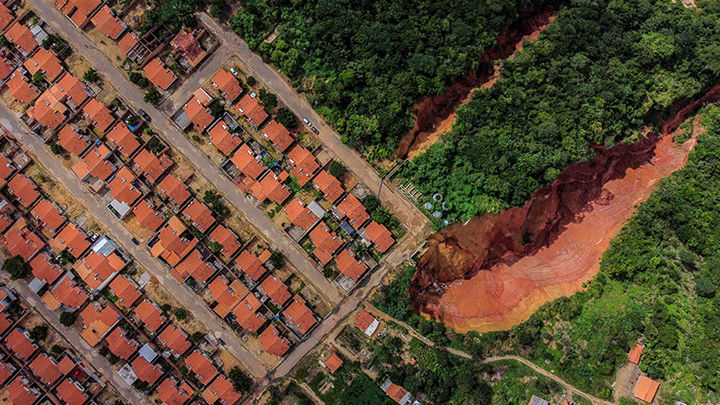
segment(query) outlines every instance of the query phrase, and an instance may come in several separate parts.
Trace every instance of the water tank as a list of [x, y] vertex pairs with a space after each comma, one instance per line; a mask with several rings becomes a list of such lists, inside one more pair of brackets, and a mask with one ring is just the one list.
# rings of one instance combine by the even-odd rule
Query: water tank
[[441, 218], [442, 216], [442, 212], [440, 211], [435, 211], [433, 214], [434, 217], [437, 218]]
[[424, 205], [425, 209], [430, 210], [434, 209], [433, 208], [433, 204], [429, 202]]
[[437, 202], [439, 202], [443, 200], [443, 196], [439, 193], [437, 193], [433, 195], [433, 200]]
[[442, 209], [445, 211], [447, 211], [449, 208], [446, 201], [442, 203]]

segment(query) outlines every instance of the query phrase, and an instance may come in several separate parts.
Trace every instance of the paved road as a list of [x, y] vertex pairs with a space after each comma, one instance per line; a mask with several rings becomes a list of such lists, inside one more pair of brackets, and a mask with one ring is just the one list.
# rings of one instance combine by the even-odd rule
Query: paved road
[[45, 305], [37, 295], [29, 288], [24, 280], [18, 280], [14, 281], [10, 281], [9, 285], [14, 289], [31, 305], [33, 309], [39, 313], [41, 317], [62, 335], [74, 348], [81, 355], [123, 396], [129, 403], [138, 404], [151, 405], [146, 397], [127, 384], [114, 370], [112, 365], [86, 342], [75, 329], [64, 327], [59, 321], [58, 316]]
[[143, 101], [143, 95], [138, 88], [129, 82], [125, 77], [93, 43], [47, 0], [29, 0], [30, 4], [36, 9], [42, 19], [55, 28], [102, 74], [133, 107], [144, 109], [151, 117], [155, 126], [164, 134], [165, 138], [175, 150], [186, 156], [198, 169], [200, 174], [213, 184], [227, 200], [245, 213], [248, 221], [273, 242], [276, 247], [283, 251], [289, 262], [305, 275], [321, 294], [334, 306], [340, 301], [341, 295], [335, 285], [325, 278], [323, 274], [316, 269], [305, 252], [281, 230], [277, 228], [263, 212], [241, 193], [235, 184], [222, 173], [219, 167], [188, 139], [170, 122], [169, 115]]
[[195, 296], [165, 270], [164, 266], [145, 249], [132, 243], [132, 234], [97, 200], [93, 194], [81, 186], [80, 180], [69, 170], [64, 167], [59, 159], [51, 154], [46, 146], [20, 122], [18, 116], [4, 105], [0, 104], [0, 121], [35, 157], [36, 162], [41, 163], [58, 181], [62, 182], [65, 187], [109, 232], [113, 238], [145, 268], [180, 302], [209, 330], [213, 332], [216, 337], [220, 337], [227, 343], [226, 348], [241, 361], [248, 371], [257, 378], [261, 378], [266, 375], [267, 371], [263, 364], [248, 351], [237, 336], [228, 326], [221, 322], [213, 312], [205, 306], [201, 299]]
[[383, 184], [377, 173], [356, 151], [344, 145], [339, 137], [312, 108], [305, 98], [299, 94], [275, 71], [258, 56], [251, 52], [246, 43], [227, 27], [220, 25], [204, 13], [198, 13], [199, 19], [213, 30], [223, 39], [224, 45], [233, 53], [237, 54], [249, 72], [265, 87], [271, 91], [297, 115], [302, 118], [307, 118], [312, 121], [320, 133], [319, 137], [327, 148], [332, 150], [337, 158], [343, 162], [358, 178], [375, 192], [381, 200], [400, 220], [413, 235], [423, 235], [430, 230], [430, 221], [394, 187]]
[[[189, 98], [199, 87], [213, 76], [230, 57], [227, 47], [222, 43], [210, 56], [203, 61], [199, 69], [195, 71], [165, 100], [160, 107], [163, 111], [171, 115], [186, 103]], [[211, 97], [214, 94], [210, 93]]]

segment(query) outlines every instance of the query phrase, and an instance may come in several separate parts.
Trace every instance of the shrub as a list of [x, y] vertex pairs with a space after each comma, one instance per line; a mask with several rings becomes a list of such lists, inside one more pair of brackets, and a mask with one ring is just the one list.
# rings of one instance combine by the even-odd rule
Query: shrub
[[346, 167], [340, 162], [333, 160], [329, 166], [328, 169], [328, 173], [330, 174], [339, 180], [342, 178], [346, 171]]
[[59, 155], [65, 152], [64, 148], [59, 144], [54, 142], [50, 144], [50, 148], [51, 152], [55, 155]]
[[7, 272], [11, 275], [11, 280], [15, 280], [20, 279], [25, 277], [27, 273], [27, 265], [23, 257], [19, 255], [16, 255], [6, 260], [2, 266], [2, 270]]
[[251, 87], [255, 85], [256, 83], [256, 79], [253, 77], [255, 76], [248, 76], [246, 79], [246, 84]]
[[175, 308], [174, 314], [175, 318], [179, 321], [185, 320], [187, 317], [187, 311], [183, 308], [177, 308], [176, 310]]
[[283, 267], [285, 263], [285, 259], [284, 253], [278, 250], [274, 252], [273, 252], [269, 260], [274, 267], [274, 268], [279, 269]]
[[151, 104], [156, 106], [159, 105], [162, 100], [162, 94], [154, 87], [145, 93], [145, 94], [143, 98], [144, 101]]
[[253, 384], [253, 380], [237, 366], [235, 366], [229, 371], [228, 375], [228, 379], [232, 382], [234, 390], [239, 393], [243, 394], [249, 392], [252, 388]]
[[281, 107], [283, 108], [279, 108], [277, 116], [275, 117], [275, 121], [281, 124], [287, 128], [292, 129], [297, 127], [299, 122], [297, 116], [289, 109], [285, 107]]
[[190, 336], [189, 341], [195, 344], [199, 343], [205, 336], [205, 334], [201, 332], [195, 332]]
[[90, 68], [84, 73], [83, 78], [84, 80], [91, 83], [98, 81], [99, 77], [99, 75], [97, 70], [93, 68]]
[[49, 330], [48, 326], [43, 324], [44, 325], [38, 325], [33, 328], [29, 333], [29, 336], [32, 341], [38, 341], [43, 340], [47, 337], [48, 331]]
[[78, 316], [74, 313], [70, 312], [65, 312], [61, 313], [59, 318], [60, 322], [63, 326], [70, 327], [72, 327], [75, 322]]

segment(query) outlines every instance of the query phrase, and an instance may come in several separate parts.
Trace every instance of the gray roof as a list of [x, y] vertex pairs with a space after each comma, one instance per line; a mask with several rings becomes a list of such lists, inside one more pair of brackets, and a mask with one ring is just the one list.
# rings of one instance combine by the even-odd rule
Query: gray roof
[[308, 208], [319, 218], [323, 218], [325, 214], [325, 210], [315, 201], [313, 201], [308, 204]]
[[139, 355], [146, 359], [146, 360], [151, 363], [157, 356], [157, 354], [147, 343], [143, 345], [139, 351]]
[[529, 403], [529, 405], [549, 405], [549, 402], [545, 400], [540, 398], [533, 395]]

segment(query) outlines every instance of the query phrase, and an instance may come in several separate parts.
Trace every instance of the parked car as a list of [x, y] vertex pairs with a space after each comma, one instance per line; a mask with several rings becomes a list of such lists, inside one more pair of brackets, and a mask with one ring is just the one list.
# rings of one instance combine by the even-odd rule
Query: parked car
[[303, 118], [304, 123], [309, 126], [312, 126], [312, 124], [307, 118]]
[[135, 245], [139, 245], [139, 241], [135, 238], [130, 239], [132, 240], [132, 241]]
[[319, 134], [319, 131], [314, 126], [311, 128], [312, 132], [314, 132], [315, 134]]
[[150, 122], [151, 121], [151, 117], [142, 109], [140, 109], [139, 108], [138, 113], [146, 122]]

